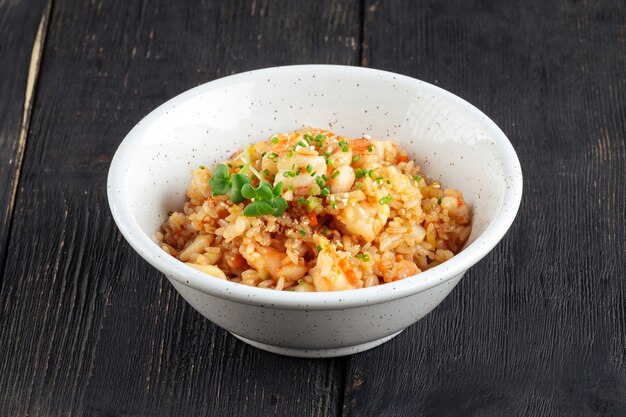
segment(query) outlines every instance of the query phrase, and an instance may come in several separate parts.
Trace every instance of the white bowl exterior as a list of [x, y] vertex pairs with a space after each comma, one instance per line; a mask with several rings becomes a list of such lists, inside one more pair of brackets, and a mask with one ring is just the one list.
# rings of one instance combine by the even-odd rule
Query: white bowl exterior
[[223, 299], [198, 291], [170, 277], [170, 281], [177, 290], [195, 309], [212, 322], [239, 336], [272, 346], [308, 351], [353, 346], [381, 339], [402, 330], [425, 316], [443, 300], [463, 277], [463, 273], [429, 289], [391, 302], [344, 309], [318, 310], [286, 310], [267, 305], [251, 305]]
[[[197, 87], [169, 101], [151, 113], [134, 128], [120, 146], [111, 165], [108, 184], [109, 203], [118, 227], [135, 250], [156, 268], [165, 273], [181, 294], [203, 315], [233, 333], [267, 344], [279, 343], [283, 346], [300, 346], [337, 347], [335, 337], [328, 330], [341, 332], [341, 344], [352, 344], [374, 340], [402, 329], [417, 320], [439, 303], [458, 281], [464, 272], [493, 248], [512, 223], [520, 203], [522, 188], [522, 174], [517, 156], [502, 131], [480, 111], [461, 99], [435, 86], [393, 73], [354, 67], [312, 65], [274, 68], [228, 77]], [[181, 210], [191, 170], [201, 165], [212, 166], [248, 143], [264, 140], [272, 133], [291, 131], [303, 126], [328, 127], [340, 134], [355, 137], [366, 134], [378, 139], [392, 138], [409, 151], [430, 177], [440, 179], [445, 186], [460, 189], [473, 210], [473, 229], [467, 247], [452, 260], [414, 277], [372, 288], [331, 293], [293, 293], [259, 289], [212, 278], [183, 264], [163, 252], [156, 243], [155, 235], [171, 210]], [[305, 328], [310, 337], [305, 338], [293, 329], [294, 323]], [[349, 316], [352, 321], [352, 329], [343, 325]], [[243, 328], [242, 317], [249, 321]], [[385, 319], [369, 319], [380, 315]]]

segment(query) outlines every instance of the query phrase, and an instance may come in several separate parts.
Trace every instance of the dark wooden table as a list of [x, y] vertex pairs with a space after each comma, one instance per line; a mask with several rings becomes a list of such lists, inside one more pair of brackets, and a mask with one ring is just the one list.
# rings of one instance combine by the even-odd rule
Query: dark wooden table
[[[519, 416], [626, 416], [626, 4], [622, 1], [485, 1], [481, 0], [415, 1], [326, 0], [310, 1], [156, 1], [0, 0], [0, 417], [8, 416]], [[475, 104], [503, 128], [517, 149], [525, 175], [525, 193], [516, 223], [498, 247], [468, 273], [459, 286], [434, 312], [385, 345], [355, 356], [326, 360], [306, 360], [281, 357], [249, 347], [206, 320], [185, 303], [165, 279], [130, 249], [114, 225], [105, 197], [108, 165], [120, 141], [138, 120], [162, 102], [193, 86], [233, 73], [264, 67], [298, 63], [329, 63], [366, 66], [399, 72], [439, 85]]]

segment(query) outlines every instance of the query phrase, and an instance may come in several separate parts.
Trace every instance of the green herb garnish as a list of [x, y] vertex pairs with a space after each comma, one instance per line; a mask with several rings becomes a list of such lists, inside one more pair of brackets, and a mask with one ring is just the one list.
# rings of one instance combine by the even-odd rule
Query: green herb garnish
[[[230, 199], [234, 204], [238, 204], [248, 200], [253, 200], [244, 208], [244, 215], [250, 217], [264, 215], [269, 215], [280, 216], [287, 209], [287, 202], [281, 197], [284, 183], [280, 182], [273, 187], [268, 182], [264, 180], [259, 172], [251, 166], [250, 161], [249, 147], [244, 150], [244, 163], [241, 167], [240, 172], [231, 175], [228, 167], [224, 164], [220, 164], [213, 170], [212, 177], [209, 183], [214, 195], [222, 195], [229, 194]], [[260, 183], [255, 189], [250, 183], [250, 178], [246, 174], [248, 170], [259, 179]]]
[[253, 217], [264, 215], [272, 215], [277, 217], [283, 214], [287, 207], [287, 203], [285, 199], [281, 197], [283, 186], [281, 181], [273, 187], [266, 181], [262, 181], [256, 189], [247, 183], [241, 190], [241, 194], [246, 198], [253, 201], [244, 208], [244, 216]]

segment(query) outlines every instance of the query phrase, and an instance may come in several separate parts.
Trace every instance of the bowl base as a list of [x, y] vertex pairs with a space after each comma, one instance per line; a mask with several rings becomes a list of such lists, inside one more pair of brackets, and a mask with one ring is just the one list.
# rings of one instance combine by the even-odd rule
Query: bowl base
[[327, 358], [345, 356], [365, 351], [376, 347], [388, 341], [401, 333], [403, 330], [387, 336], [370, 342], [361, 344], [337, 348], [317, 349], [304, 349], [290, 348], [271, 345], [258, 342], [245, 338], [231, 332], [231, 334], [242, 341], [259, 349], [284, 356], [304, 358]]

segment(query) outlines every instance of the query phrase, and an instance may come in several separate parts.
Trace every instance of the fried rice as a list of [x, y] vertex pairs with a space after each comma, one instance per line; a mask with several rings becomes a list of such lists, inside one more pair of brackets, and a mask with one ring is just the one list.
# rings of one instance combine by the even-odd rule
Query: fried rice
[[192, 171], [187, 194], [188, 199], [181, 212], [171, 212], [156, 237], [164, 251], [189, 265], [214, 277], [261, 288], [302, 292], [346, 290], [375, 286], [407, 278], [447, 261], [461, 250], [471, 231], [471, 214], [459, 190], [443, 188], [438, 180], [430, 181], [404, 150], [391, 140], [375, 140], [367, 136], [351, 140], [324, 129], [305, 128], [297, 131], [272, 135], [268, 140], [251, 145], [212, 169], [202, 166]]

